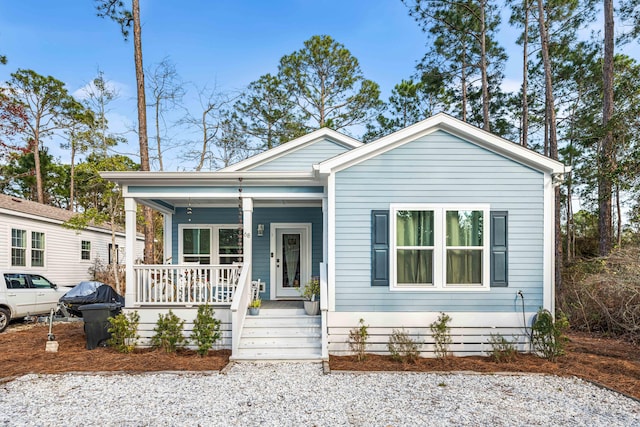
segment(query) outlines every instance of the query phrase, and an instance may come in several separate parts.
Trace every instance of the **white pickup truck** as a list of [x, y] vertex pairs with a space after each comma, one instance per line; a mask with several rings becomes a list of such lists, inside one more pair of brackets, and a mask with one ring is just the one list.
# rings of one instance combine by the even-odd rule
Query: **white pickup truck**
[[50, 313], [51, 308], [57, 308], [59, 298], [72, 288], [66, 287], [59, 287], [41, 275], [32, 273], [0, 271], [0, 332], [4, 331], [12, 319], [20, 318], [35, 315], [42, 315]]

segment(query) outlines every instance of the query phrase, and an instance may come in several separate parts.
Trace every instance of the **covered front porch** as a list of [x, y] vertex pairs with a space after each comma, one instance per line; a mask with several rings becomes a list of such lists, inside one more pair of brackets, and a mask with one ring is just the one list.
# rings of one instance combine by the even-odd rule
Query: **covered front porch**
[[[117, 174], [125, 196], [127, 245], [132, 244], [136, 228], [136, 216], [138, 205], [148, 206], [162, 214], [164, 219], [164, 263], [155, 265], [136, 263], [134, 259], [127, 260], [126, 310], [137, 310], [149, 330], [157, 314], [170, 310], [182, 313], [188, 325], [200, 304], [212, 305], [223, 322], [223, 333], [235, 356], [239, 351], [249, 303], [256, 294], [264, 301], [301, 300], [300, 291], [313, 277], [321, 277], [322, 319], [326, 319], [327, 285], [326, 275], [328, 206], [325, 186], [311, 174], [288, 174], [305, 176], [285, 177], [271, 173], [218, 173], [214, 175], [182, 173]], [[326, 344], [322, 353], [327, 355]]]

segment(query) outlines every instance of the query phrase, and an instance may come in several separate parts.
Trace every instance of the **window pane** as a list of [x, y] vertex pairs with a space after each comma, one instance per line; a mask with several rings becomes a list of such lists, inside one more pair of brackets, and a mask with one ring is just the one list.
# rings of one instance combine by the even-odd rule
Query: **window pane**
[[12, 247], [26, 248], [27, 244], [26, 243], [26, 230], [12, 229]]
[[397, 252], [397, 284], [433, 284], [433, 250], [407, 250], [399, 249]]
[[433, 228], [434, 222], [434, 211], [398, 211], [396, 216], [397, 218], [397, 246], [433, 246], [434, 236], [434, 232]]
[[44, 249], [44, 233], [40, 232], [32, 232], [32, 249]]
[[210, 255], [210, 229], [183, 229], [183, 250], [184, 254], [199, 254]]
[[31, 263], [32, 267], [43, 267], [44, 265], [44, 251], [40, 250], [32, 250], [31, 257]]
[[11, 265], [14, 266], [26, 266], [26, 251], [27, 250], [23, 249], [12, 248], [11, 253]]
[[38, 275], [31, 275], [31, 281], [35, 288], [51, 288], [53, 284], [43, 277]]
[[81, 244], [81, 259], [84, 260], [90, 260], [91, 250], [91, 242], [89, 241], [82, 241]]
[[483, 211], [447, 211], [446, 216], [447, 239], [446, 246], [483, 246]]
[[234, 255], [242, 253], [241, 246], [239, 240], [238, 229], [219, 229], [219, 255]]
[[482, 250], [472, 250], [450, 249], [447, 252], [447, 259], [446, 263], [447, 269], [447, 284], [474, 284], [478, 285], [482, 284]]

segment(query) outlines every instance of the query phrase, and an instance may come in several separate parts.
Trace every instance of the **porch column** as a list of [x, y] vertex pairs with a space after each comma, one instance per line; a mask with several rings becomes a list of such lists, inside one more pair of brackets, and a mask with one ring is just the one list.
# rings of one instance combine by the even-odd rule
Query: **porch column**
[[322, 241], [323, 255], [323, 263], [328, 263], [328, 199], [326, 196], [322, 198], [322, 205], [323, 227], [323, 237]]
[[250, 198], [242, 198], [243, 220], [243, 263], [252, 263], [252, 234], [253, 226], [252, 222], [253, 204], [253, 200]]
[[163, 215], [164, 224], [163, 225], [163, 264], [167, 264], [171, 263], [174, 264], [178, 264], [179, 260], [170, 259], [172, 255], [172, 217], [174, 215], [165, 213]]
[[135, 287], [136, 285], [135, 280], [134, 267], [136, 251], [136, 235], [137, 237], [136, 222], [137, 205], [136, 200], [130, 197], [125, 197], [125, 231], [126, 235], [125, 240], [126, 283], [125, 301], [126, 307], [132, 307], [135, 302]]

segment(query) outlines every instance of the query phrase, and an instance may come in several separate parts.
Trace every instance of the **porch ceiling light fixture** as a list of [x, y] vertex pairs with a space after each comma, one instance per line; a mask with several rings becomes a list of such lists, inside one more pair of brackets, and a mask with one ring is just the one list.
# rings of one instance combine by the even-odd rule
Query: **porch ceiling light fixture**
[[257, 227], [257, 236], [262, 237], [264, 234], [264, 224], [258, 224]]

